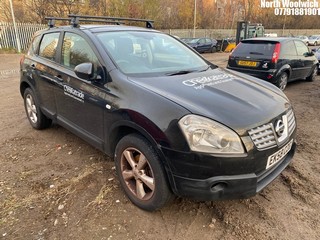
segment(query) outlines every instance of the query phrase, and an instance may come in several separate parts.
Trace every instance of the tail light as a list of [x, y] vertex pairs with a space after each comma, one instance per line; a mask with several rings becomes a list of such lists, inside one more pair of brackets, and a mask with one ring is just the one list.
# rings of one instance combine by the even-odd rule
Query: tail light
[[276, 43], [272, 57], [272, 58], [271, 62], [273, 63], [277, 63], [280, 53], [280, 43]]

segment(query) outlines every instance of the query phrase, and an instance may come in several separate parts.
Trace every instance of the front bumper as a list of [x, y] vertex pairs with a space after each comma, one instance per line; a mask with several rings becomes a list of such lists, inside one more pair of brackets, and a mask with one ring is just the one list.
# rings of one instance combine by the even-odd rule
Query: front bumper
[[[211, 169], [213, 177], [202, 178], [198, 178], [182, 176], [179, 174], [172, 173], [171, 178], [173, 192], [178, 196], [187, 197], [203, 201], [246, 198], [253, 196], [264, 188], [276, 178], [288, 165], [291, 161], [295, 152], [296, 144], [293, 142], [291, 149], [283, 159], [274, 166], [269, 169], [261, 171], [257, 173], [254, 172], [254, 168], [258, 167], [260, 164], [255, 164], [242, 168], [236, 163], [232, 168], [229, 161], [229, 170], [227, 163], [224, 171], [225, 173], [229, 172], [233, 174], [224, 174], [215, 175], [219, 170], [215, 171], [215, 166]], [[260, 158], [248, 160], [248, 156], [246, 160], [250, 162], [254, 161], [262, 163], [265, 167], [265, 160], [259, 162]], [[197, 171], [196, 165], [192, 167], [189, 171]], [[200, 166], [198, 170], [201, 174], [204, 166]], [[239, 174], [234, 174], [238, 168]], [[243, 172], [247, 169], [247, 173]]]

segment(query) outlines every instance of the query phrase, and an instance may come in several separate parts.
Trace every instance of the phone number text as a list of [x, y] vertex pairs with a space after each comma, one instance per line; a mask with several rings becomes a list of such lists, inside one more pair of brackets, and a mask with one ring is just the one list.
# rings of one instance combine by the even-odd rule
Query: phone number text
[[320, 15], [320, 8], [275, 8], [274, 10], [274, 14], [278, 16], [285, 15], [290, 15], [299, 16], [306, 15], [311, 16], [316, 15]]

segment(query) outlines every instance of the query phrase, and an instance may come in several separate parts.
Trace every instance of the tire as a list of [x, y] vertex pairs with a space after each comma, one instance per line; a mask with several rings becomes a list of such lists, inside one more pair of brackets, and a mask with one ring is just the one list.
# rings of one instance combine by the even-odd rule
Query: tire
[[163, 166], [161, 164], [160, 158], [156, 151], [146, 139], [137, 134], [131, 134], [122, 138], [116, 146], [115, 155], [115, 164], [120, 183], [130, 201], [140, 208], [147, 211], [154, 211], [161, 208], [169, 202], [174, 197], [168, 186], [167, 180]]
[[24, 92], [24, 105], [27, 117], [32, 127], [39, 130], [47, 128], [51, 125], [52, 121], [52, 120], [47, 118], [41, 111], [38, 104], [36, 97], [35, 99], [35, 95], [33, 92], [30, 88], [27, 88]]
[[307, 81], [312, 82], [314, 81], [318, 73], [318, 66], [316, 66], [318, 65], [314, 66], [310, 75], [310, 77], [309, 75], [306, 79]]
[[288, 74], [286, 72], [282, 72], [277, 79], [276, 86], [282, 90], [282, 91], [286, 88], [288, 80]]
[[316, 42], [315, 41], [314, 46], [317, 46], [319, 44]]
[[218, 49], [214, 46], [213, 46], [210, 51], [211, 53], [215, 53], [217, 50]]

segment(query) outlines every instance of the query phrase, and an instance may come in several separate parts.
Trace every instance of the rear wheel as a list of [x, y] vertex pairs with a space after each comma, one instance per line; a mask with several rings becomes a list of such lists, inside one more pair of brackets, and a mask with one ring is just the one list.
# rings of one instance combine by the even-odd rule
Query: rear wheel
[[47, 118], [41, 111], [38, 104], [34, 94], [32, 90], [29, 88], [27, 88], [24, 93], [24, 104], [26, 113], [29, 121], [32, 127], [36, 129], [42, 129], [46, 128], [50, 126], [52, 122], [52, 120]]
[[282, 72], [278, 78], [277, 79], [276, 86], [282, 90], [284, 90], [286, 88], [288, 80], [288, 74], [286, 72]]
[[136, 134], [130, 134], [121, 139], [117, 145], [115, 153], [115, 164], [120, 183], [122, 186], [128, 198], [136, 205], [140, 208], [149, 211], [153, 211], [159, 209], [164, 206], [167, 202], [171, 200], [173, 195], [168, 186], [164, 169], [161, 164], [160, 159], [156, 151], [146, 139]]
[[310, 76], [307, 77], [306, 80], [311, 82], [314, 81], [318, 73], [318, 66], [317, 65], [313, 67], [315, 68], [313, 68], [311, 73]]

